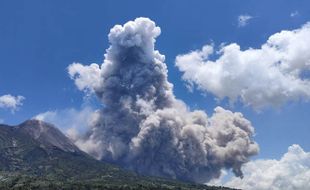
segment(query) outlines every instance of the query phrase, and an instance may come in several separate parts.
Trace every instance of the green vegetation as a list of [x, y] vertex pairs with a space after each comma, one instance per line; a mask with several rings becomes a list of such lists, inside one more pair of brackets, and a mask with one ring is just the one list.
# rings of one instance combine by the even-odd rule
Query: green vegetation
[[147, 178], [143, 179], [143, 177], [137, 178], [133, 182], [132, 179], [119, 179], [109, 178], [111, 179], [103, 178], [85, 180], [77, 181], [79, 180], [74, 180], [58, 181], [42, 177], [37, 177], [21, 175], [12, 175], [8, 178], [4, 179], [0, 184], [0, 189], [12, 189], [16, 190], [33, 189], [53, 189], [70, 190], [77, 189], [81, 190], [96, 189], [117, 189], [121, 190], [134, 189], [160, 189], [183, 190], [193, 190], [197, 189], [216, 190], [228, 190], [228, 188], [222, 187], [215, 187], [193, 184], [182, 183], [175, 181], [159, 180]]

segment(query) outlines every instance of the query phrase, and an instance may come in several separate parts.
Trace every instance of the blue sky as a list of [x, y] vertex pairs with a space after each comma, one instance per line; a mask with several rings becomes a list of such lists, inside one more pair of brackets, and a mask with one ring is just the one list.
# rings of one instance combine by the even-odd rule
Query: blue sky
[[[256, 158], [280, 158], [290, 145], [298, 144], [306, 151], [310, 151], [310, 116], [310, 103], [305, 101], [289, 102], [277, 109], [267, 108], [258, 112], [240, 103], [230, 106], [225, 100], [218, 102], [213, 94], [209, 93], [204, 94], [200, 91], [189, 92], [181, 79], [182, 74], [175, 66], [175, 59], [177, 55], [187, 53], [193, 50], [200, 49], [203, 45], [213, 43], [217, 46], [223, 43], [227, 44], [237, 42], [243, 50], [250, 47], [258, 48], [273, 34], [282, 30], [290, 30], [299, 28], [310, 20], [310, 2], [306, 0], [292, 1], [287, 0], [263, 1], [220, 0], [214, 1], [180, 1], [176, 0], [164, 1], [119, 1], [115, 0], [107, 1], [49, 1], [34, 0], [30, 1], [0, 1], [0, 96], [5, 94], [20, 95], [24, 96], [23, 106], [13, 113], [7, 109], [0, 109], [0, 117], [5, 123], [16, 124], [41, 113], [51, 110], [60, 110], [70, 108], [80, 109], [84, 105], [83, 93], [77, 90], [67, 71], [68, 65], [74, 62], [86, 64], [102, 62], [105, 49], [109, 46], [107, 36], [111, 27], [117, 24], [122, 24], [137, 17], [148, 17], [155, 21], [161, 28], [162, 33], [156, 43], [156, 49], [166, 56], [166, 62], [169, 72], [169, 81], [173, 83], [175, 95], [184, 101], [192, 108], [204, 109], [207, 113], [211, 114], [215, 106], [219, 105], [227, 109], [242, 112], [252, 123], [256, 131], [255, 139], [260, 146], [260, 152]], [[244, 27], [238, 26], [238, 18], [241, 14], [253, 16]], [[90, 104], [96, 106], [100, 103], [93, 99]], [[290, 15], [297, 12], [295, 16]]]

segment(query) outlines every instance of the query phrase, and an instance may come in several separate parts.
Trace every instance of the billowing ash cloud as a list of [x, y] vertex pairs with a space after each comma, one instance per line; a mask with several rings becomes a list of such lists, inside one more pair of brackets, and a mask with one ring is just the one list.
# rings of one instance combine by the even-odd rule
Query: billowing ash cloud
[[239, 100], [246, 105], [258, 110], [265, 107], [278, 107], [287, 102], [301, 99], [308, 100], [310, 99], [310, 39], [310, 22], [299, 29], [288, 31], [284, 31], [271, 35], [266, 43], [256, 50], [252, 48], [241, 50], [240, 46], [234, 43], [222, 46], [218, 53], [218, 58], [213, 61], [210, 57], [215, 53], [213, 45], [206, 45], [200, 50], [193, 51], [186, 54], [177, 56], [176, 61], [176, 65], [183, 74], [183, 79], [191, 85], [195, 85], [202, 91], [212, 93], [220, 99], [227, 98], [232, 102]]
[[0, 96], [0, 108], [10, 109], [12, 113], [13, 112], [14, 112], [19, 109], [19, 107], [23, 105], [23, 100], [26, 99], [22, 96], [13, 96], [9, 94], [5, 95]]
[[160, 28], [156, 26], [154, 22], [146, 18], [138, 18], [121, 26], [117, 25], [112, 28], [109, 34], [110, 47], [106, 51], [104, 62], [101, 67], [95, 64], [86, 66], [76, 63], [69, 66], [69, 73], [79, 89], [94, 92], [104, 105], [101, 111], [96, 113], [96, 118], [86, 136], [76, 140], [76, 144], [84, 150], [97, 158], [124, 166], [144, 174], [154, 175], [199, 182], [204, 182], [219, 176], [221, 168], [232, 168], [236, 176], [243, 176], [240, 167], [247, 162], [250, 156], [257, 154], [259, 145], [252, 141], [254, 130], [250, 122], [240, 113], [234, 113], [219, 107], [215, 108], [215, 113], [209, 118], [205, 112], [198, 110], [191, 112], [182, 101], [176, 99], [173, 93], [173, 85], [167, 81], [167, 67], [164, 61], [164, 56], [154, 49], [155, 38], [160, 35]]

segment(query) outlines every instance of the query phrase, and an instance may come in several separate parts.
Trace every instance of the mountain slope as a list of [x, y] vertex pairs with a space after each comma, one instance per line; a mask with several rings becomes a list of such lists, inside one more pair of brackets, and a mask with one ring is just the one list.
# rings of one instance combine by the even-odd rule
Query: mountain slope
[[113, 172], [119, 169], [107, 164], [99, 163], [81, 151], [66, 137], [57, 129], [53, 126], [36, 120], [31, 120], [17, 126], [10, 126], [0, 125], [0, 167], [2, 171], [9, 172], [22, 172], [26, 174], [41, 175], [54, 175], [58, 178], [62, 177], [65, 178], [74, 176], [73, 174], [89, 170], [95, 174], [102, 171], [109, 171]]
[[209, 187], [202, 185], [192, 184], [158, 178], [140, 176], [132, 172], [123, 170], [116, 166], [98, 161], [88, 155], [80, 150], [64, 135], [55, 126], [36, 120], [29, 120], [17, 126], [0, 125], [0, 189], [22, 189], [26, 188], [35, 189], [92, 189], [122, 189], [120, 188], [142, 189], [219, 189], [216, 187]]

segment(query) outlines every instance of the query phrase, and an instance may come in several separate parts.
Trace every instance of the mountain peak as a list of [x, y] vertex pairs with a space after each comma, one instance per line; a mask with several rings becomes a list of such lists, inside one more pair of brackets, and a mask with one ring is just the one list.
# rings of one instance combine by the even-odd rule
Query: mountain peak
[[51, 124], [45, 122], [40, 120], [34, 119], [30, 119], [32, 120], [27, 120], [19, 125], [17, 126], [20, 128], [27, 131], [34, 139], [37, 139], [43, 134], [50, 130], [59, 130]]
[[41, 124], [49, 125], [53, 125], [51, 124], [50, 124], [44, 121], [36, 119], [29, 119], [25, 121], [20, 124], [21, 125], [32, 125], [30, 124], [35, 125], [43, 125]]
[[38, 141], [43, 145], [46, 147], [56, 147], [64, 151], [74, 152], [79, 151], [80, 151], [61, 131], [52, 124], [39, 120], [35, 119], [31, 119], [24, 122], [17, 126], [18, 129], [27, 134], [31, 136], [34, 140]]

